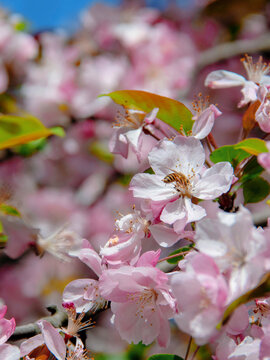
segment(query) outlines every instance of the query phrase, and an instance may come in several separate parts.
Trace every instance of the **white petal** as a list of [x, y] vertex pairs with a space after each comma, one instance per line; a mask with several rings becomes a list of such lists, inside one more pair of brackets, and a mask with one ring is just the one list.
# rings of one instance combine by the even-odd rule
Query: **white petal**
[[173, 229], [163, 224], [157, 224], [149, 226], [149, 230], [150, 230], [152, 235], [159, 245], [163, 247], [169, 247], [173, 245], [180, 239], [180, 235], [176, 233]]
[[133, 130], [131, 130], [125, 133], [124, 135], [127, 139], [130, 144], [134, 147], [134, 149], [139, 151], [140, 143], [140, 137], [142, 133], [142, 129], [140, 126], [140, 128]]
[[244, 86], [241, 90], [242, 94], [243, 94], [243, 98], [238, 105], [238, 107], [240, 107], [244, 106], [250, 102], [253, 102], [257, 100], [258, 87], [255, 83], [251, 81], [247, 81]]
[[270, 85], [270, 76], [268, 75], [263, 75], [260, 82], [261, 85], [264, 85], [269, 87]]
[[165, 184], [162, 180], [162, 178], [156, 175], [146, 174], [136, 174], [132, 179], [130, 183], [130, 188], [133, 192], [133, 196], [139, 198], [150, 199], [154, 201], [160, 201], [173, 199], [178, 195], [172, 184]]
[[152, 168], [157, 175], [164, 177], [173, 171], [177, 171], [182, 173], [187, 176], [193, 173], [193, 171], [198, 172], [200, 171], [204, 163], [205, 159], [205, 154], [202, 146], [199, 140], [192, 137], [177, 136], [174, 141], [164, 140], [159, 143], [157, 147], [152, 150], [149, 155], [149, 162]]
[[228, 191], [230, 187], [233, 177], [233, 169], [230, 163], [226, 162], [221, 162], [216, 164], [209, 169], [204, 172], [201, 179], [197, 183], [194, 187], [192, 193], [195, 197], [206, 200], [214, 199], [223, 193]]
[[183, 198], [180, 198], [176, 200], [167, 204], [164, 208], [161, 214], [160, 219], [166, 223], [168, 224], [172, 224], [176, 221], [183, 218], [187, 217], [187, 211], [185, 207], [185, 203]]
[[20, 358], [20, 352], [19, 347], [8, 344], [3, 344], [1, 345], [0, 346], [0, 358], [3, 360], [19, 360]]
[[196, 119], [193, 125], [192, 131], [192, 135], [196, 138], [198, 139], [202, 139], [206, 137], [210, 132], [211, 131], [214, 124], [216, 118], [221, 115], [221, 112], [213, 105], [211, 105], [201, 113]]
[[231, 87], [244, 85], [246, 81], [246, 79], [242, 76], [233, 72], [228, 71], [224, 70], [216, 70], [218, 71], [214, 71], [209, 74], [208, 75], [205, 80], [205, 86], [207, 86], [211, 88], [227, 88]]

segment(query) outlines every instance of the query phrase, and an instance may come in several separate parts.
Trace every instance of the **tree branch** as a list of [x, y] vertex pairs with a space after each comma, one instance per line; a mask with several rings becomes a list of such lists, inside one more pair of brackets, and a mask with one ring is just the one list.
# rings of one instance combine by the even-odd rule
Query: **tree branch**
[[209, 65], [214, 64], [220, 61], [225, 60], [237, 56], [248, 54], [261, 53], [259, 52], [270, 50], [270, 31], [258, 37], [253, 39], [246, 39], [223, 43], [213, 47], [200, 53], [198, 59], [197, 63], [193, 71], [189, 84], [186, 88], [179, 92], [179, 97], [183, 99], [188, 95], [193, 87], [197, 77], [198, 73], [205, 67]]
[[[17, 326], [14, 333], [13, 334], [9, 339], [11, 341], [15, 341], [23, 339], [32, 337], [40, 333], [41, 333], [39, 326], [35, 323], [31, 323], [25, 325]], [[52, 324], [54, 327], [59, 328], [65, 326], [67, 323], [68, 318], [67, 313], [61, 310], [60, 310], [55, 306], [51, 306], [47, 308], [51, 313], [53, 315], [46, 317], [42, 318], [42, 320], [45, 320]]]
[[252, 54], [268, 50], [270, 50], [270, 31], [258, 37], [253, 39], [249, 39], [237, 40], [233, 42], [229, 42], [218, 45], [205, 51], [200, 54], [197, 66], [197, 71], [206, 66], [220, 61], [228, 59], [232, 57], [240, 55], [244, 55], [245, 53]]

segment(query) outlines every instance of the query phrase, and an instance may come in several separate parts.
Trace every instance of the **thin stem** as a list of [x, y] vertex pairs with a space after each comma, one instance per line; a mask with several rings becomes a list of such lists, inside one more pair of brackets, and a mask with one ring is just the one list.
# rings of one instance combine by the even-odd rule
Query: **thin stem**
[[188, 358], [189, 353], [192, 341], [193, 337], [192, 339], [192, 336], [190, 336], [187, 349], [186, 352], [185, 359], [183, 360], [187, 360]]
[[192, 356], [191, 360], [194, 360], [195, 357], [200, 347], [201, 346], [197, 346], [197, 347]]
[[209, 140], [207, 136], [206, 139], [206, 143], [209, 150], [210, 154], [214, 151], [213, 150], [212, 148]]
[[188, 254], [190, 251], [186, 251], [184, 252], [180, 252], [176, 254], [160, 259], [158, 262], [159, 263], [167, 260], [170, 259], [184, 255]]
[[147, 135], [149, 135], [156, 139], [158, 141], [162, 140], [159, 138], [150, 131], [149, 129], [143, 128], [143, 132]]
[[217, 150], [218, 146], [212, 134], [213, 133], [209, 133], [209, 136], [208, 134], [207, 138], [212, 146], [213, 146], [215, 150], [216, 148]]

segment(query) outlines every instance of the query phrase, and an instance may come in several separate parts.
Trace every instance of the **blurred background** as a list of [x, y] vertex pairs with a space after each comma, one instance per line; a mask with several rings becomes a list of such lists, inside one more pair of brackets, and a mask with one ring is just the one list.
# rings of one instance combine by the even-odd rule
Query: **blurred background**
[[[39, 118], [46, 127], [62, 126], [66, 134], [63, 138], [54, 136], [0, 152], [0, 200], [14, 206], [22, 214], [19, 219], [0, 213], [1, 220], [7, 240], [0, 255], [0, 298], [7, 304], [9, 315], [15, 317], [17, 324], [25, 324], [48, 314], [46, 306], [55, 304], [61, 307], [63, 289], [73, 279], [95, 277], [88, 267], [68, 255], [68, 248], [59, 236], [57, 246], [49, 240], [51, 235], [65, 228], [88, 240], [97, 252], [105, 245], [113, 232], [118, 213], [129, 213], [134, 200], [128, 190], [129, 181], [136, 172], [146, 168], [131, 150], [126, 158], [109, 151], [115, 118], [116, 108], [108, 98], [97, 98], [100, 94], [122, 89], [145, 90], [182, 101], [196, 115], [191, 102], [200, 94], [210, 97], [210, 102], [217, 105], [223, 114], [216, 122], [213, 132], [218, 145], [229, 144], [237, 141], [242, 122], [243, 110], [238, 108], [241, 95], [239, 88], [216, 90], [205, 88], [204, 79], [211, 70], [224, 69], [247, 75], [240, 59], [247, 53], [257, 59], [261, 54], [268, 63], [270, 52], [270, 2], [265, 0], [246, 0], [112, 1], [101, 2], [85, 0], [1, 0], [0, 5], [0, 113], [14, 115], [31, 114]], [[122, 355], [127, 351], [135, 351], [112, 330], [109, 309], [98, 321], [87, 340], [89, 348], [102, 359], [144, 359], [149, 354], [164, 351], [184, 356], [187, 338], [174, 327], [171, 349], [162, 350], [155, 344], [147, 348], [137, 347], [136, 356]], [[248, 206], [260, 220], [265, 213], [266, 206], [265, 202]], [[157, 243], [150, 237], [143, 246], [145, 250], [158, 248]], [[43, 238], [47, 241], [43, 249], [38, 249], [37, 240]], [[263, 136], [258, 127], [253, 130], [255, 136]], [[118, 354], [112, 355], [105, 357], [104, 352]], [[217, 211], [211, 207], [206, 211]]]
[[[76, 26], [80, 14], [85, 8], [97, 3], [109, 4], [113, 6], [121, 5], [125, 0], [105, 0], [101, 1], [91, 0], [81, 0], [77, 1], [69, 0], [47, 0], [49, 1], [42, 0], [38, 1], [32, 0], [2, 0], [0, 3], [1, 6], [13, 12], [16, 12], [22, 15], [30, 22], [31, 28], [34, 31], [48, 30], [57, 27], [62, 27], [69, 29]], [[182, 7], [190, 7], [195, 0], [152, 0], [148, 0], [143, 3], [147, 6], [163, 9], [167, 8], [170, 2]], [[136, 1], [138, 4], [144, 1]], [[126, 0], [127, 4], [128, 0]]]

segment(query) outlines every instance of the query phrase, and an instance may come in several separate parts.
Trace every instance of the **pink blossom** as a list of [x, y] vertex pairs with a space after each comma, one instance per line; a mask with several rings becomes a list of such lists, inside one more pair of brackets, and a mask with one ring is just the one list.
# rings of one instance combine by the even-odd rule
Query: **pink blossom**
[[5, 305], [0, 305], [0, 355], [1, 359], [15, 360], [19, 360], [20, 356], [20, 352], [18, 347], [17, 346], [13, 346], [9, 344], [6, 344], [6, 342], [13, 333], [14, 333], [16, 325], [14, 317], [9, 320], [4, 318], [5, 315], [7, 310], [7, 306]]
[[197, 248], [202, 252], [213, 258], [219, 266], [221, 272], [225, 273], [229, 283], [230, 295], [230, 300], [232, 300], [253, 288], [258, 284], [265, 271], [264, 251], [267, 249], [267, 242], [264, 235], [261, 230], [254, 227], [251, 215], [248, 210], [241, 206], [237, 213], [227, 213], [219, 211], [217, 220], [213, 219], [205, 219], [198, 223], [196, 229], [196, 235], [195, 239]]
[[0, 345], [4, 344], [13, 333], [15, 329], [16, 325], [14, 317], [9, 320], [5, 319], [4, 317], [6, 313], [7, 309], [7, 307], [8, 306], [4, 305], [0, 308]]
[[129, 342], [137, 343], [141, 341], [147, 345], [154, 341], [156, 338], [161, 346], [165, 346], [169, 343], [170, 331], [168, 319], [172, 317], [175, 311], [175, 300], [171, 293], [167, 284], [168, 280], [167, 275], [155, 267], [149, 265], [136, 267], [128, 266], [123, 266], [118, 269], [113, 269], [105, 270], [100, 278], [100, 289], [102, 296], [106, 299], [111, 301], [111, 309], [115, 316], [115, 325], [121, 337]]
[[[65, 303], [73, 303], [75, 307], [77, 312], [85, 312], [90, 310], [94, 312], [100, 308], [106, 307], [107, 301], [100, 295], [99, 284], [99, 280], [89, 279], [78, 279], [70, 282], [65, 288], [63, 294], [63, 299]], [[103, 269], [106, 269], [106, 266], [102, 264], [102, 260], [100, 256], [92, 249], [87, 241], [84, 241], [84, 246], [77, 256], [83, 262], [93, 270], [98, 277], [102, 274]]]
[[269, 133], [270, 131], [270, 103], [268, 90], [266, 86], [260, 86], [258, 90], [258, 100], [260, 101], [260, 105], [257, 110], [255, 114], [255, 118], [259, 125], [261, 129], [265, 132]]
[[262, 153], [258, 155], [257, 159], [259, 164], [263, 167], [269, 172], [270, 172], [270, 141], [267, 141], [266, 144], [267, 147], [269, 152], [265, 153]]
[[172, 290], [178, 302], [178, 314], [174, 317], [180, 329], [193, 337], [198, 345], [202, 345], [208, 342], [216, 333], [216, 326], [221, 319], [226, 305], [228, 294], [228, 288], [225, 280], [219, 271], [218, 267], [214, 261], [209, 256], [202, 254], [192, 254], [191, 256], [187, 256], [184, 271], [177, 272], [172, 274], [171, 281]]
[[177, 136], [173, 141], [165, 140], [161, 141], [149, 154], [149, 163], [156, 174], [138, 174], [134, 176], [130, 184], [130, 188], [133, 192], [134, 196], [139, 198], [151, 200], [153, 202], [160, 202], [160, 209], [162, 209], [160, 219], [167, 224], [174, 224], [174, 227], [178, 233], [182, 231], [187, 223], [199, 220], [207, 214], [201, 206], [193, 204], [192, 197], [207, 200], [216, 198], [224, 192], [229, 190], [233, 177], [233, 170], [230, 164], [226, 162], [221, 162], [206, 170], [203, 167], [205, 159], [205, 154], [200, 141], [192, 137]]
[[[141, 111], [139, 111], [124, 109], [125, 113], [123, 115], [120, 111], [117, 119], [117, 123], [115, 123], [113, 136], [110, 142], [110, 149], [112, 153], [120, 154], [126, 158], [127, 158], [130, 146], [133, 151], [134, 151], [140, 161], [142, 154], [142, 148], [148, 136], [144, 133], [149, 127], [150, 132], [156, 132], [155, 128], [152, 124], [155, 119], [159, 109], [155, 107], [149, 115]], [[157, 143], [156, 139], [153, 144]]]
[[206, 137], [211, 131], [215, 121], [217, 117], [218, 117], [222, 114], [216, 106], [212, 104], [210, 106], [208, 103], [208, 99], [204, 100], [203, 99], [201, 95], [202, 94], [199, 94], [198, 99], [195, 100], [192, 104], [195, 111], [195, 115], [193, 116], [194, 124], [193, 122], [192, 132], [192, 136], [193, 136], [198, 139], [202, 139]]
[[1, 359], [12, 360], [19, 360], [20, 358], [20, 352], [19, 347], [8, 344], [4, 344], [0, 345], [0, 357]]
[[259, 85], [264, 85], [268, 87], [270, 84], [270, 77], [267, 75], [269, 71], [269, 65], [263, 62], [262, 57], [260, 57], [257, 63], [253, 63], [252, 57], [246, 56], [242, 61], [245, 68], [248, 76], [248, 81], [242, 76], [238, 74], [228, 71], [224, 70], [217, 70], [210, 73], [205, 80], [205, 86], [208, 86], [212, 88], [226, 88], [238, 86], [242, 86], [242, 90], [243, 98], [240, 102], [238, 106], [241, 107], [251, 102], [256, 101], [258, 97], [258, 93]]

